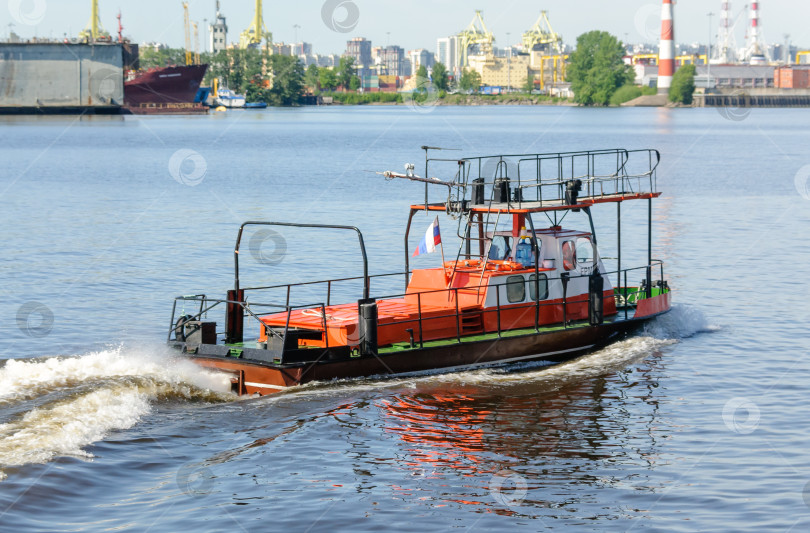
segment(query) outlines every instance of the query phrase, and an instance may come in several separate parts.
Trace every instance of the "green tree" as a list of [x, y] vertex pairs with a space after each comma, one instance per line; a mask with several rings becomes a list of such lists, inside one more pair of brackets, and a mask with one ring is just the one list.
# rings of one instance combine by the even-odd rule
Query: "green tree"
[[304, 81], [306, 86], [310, 88], [314, 91], [318, 91], [319, 79], [319, 68], [316, 64], [311, 64], [307, 69], [305, 75]]
[[526, 85], [525, 83], [524, 89], [527, 93], [531, 93], [535, 88], [535, 84], [534, 83], [535, 79], [535, 75], [528, 75], [527, 78]]
[[269, 56], [270, 64], [273, 74], [273, 84], [270, 90], [272, 105], [289, 106], [298, 104], [304, 89], [304, 69], [303, 65], [297, 57], [274, 54]]
[[338, 80], [336, 75], [333, 69], [327, 68], [320, 68], [319, 71], [319, 82], [322, 89], [326, 91], [334, 91], [338, 84]]
[[463, 68], [459, 83], [459, 88], [463, 91], [477, 91], [481, 84], [481, 77], [479, 73], [472, 69]]
[[578, 36], [576, 50], [570, 56], [570, 65], [568, 69], [568, 77], [571, 82], [571, 88], [574, 93], [574, 101], [584, 105], [607, 105], [614, 92], [619, 88], [633, 81], [634, 77], [633, 68], [623, 62], [625, 50], [621, 42], [609, 33], [602, 31], [592, 31]]
[[696, 72], [696, 67], [690, 64], [682, 66], [675, 72], [669, 92], [669, 101], [680, 103], [687, 105], [691, 105], [693, 98], [693, 94], [695, 90], [695, 84], [694, 80]]
[[336, 73], [339, 85], [345, 89], [349, 88], [352, 78], [355, 74], [354, 62], [354, 58], [346, 56], [340, 58]]
[[447, 91], [449, 87], [448, 72], [446, 66], [440, 62], [436, 62], [433, 66], [431, 71], [432, 83], [439, 91]]
[[267, 88], [264, 84], [264, 79], [255, 79], [248, 85], [245, 94], [247, 102], [265, 102], [269, 104], [275, 103], [270, 89]]
[[425, 65], [420, 65], [417, 70], [416, 73], [416, 78], [425, 80], [428, 79], [428, 73], [427, 69]]
[[156, 49], [152, 47], [145, 47], [140, 50], [139, 64], [140, 68], [145, 70], [153, 68], [162, 67], [173, 65], [185, 65], [185, 50], [169, 48]]
[[350, 80], [349, 87], [351, 91], [357, 91], [361, 86], [361, 80], [358, 76], [354, 75], [355, 76], [352, 76]]
[[639, 97], [643, 94], [641, 87], [633, 85], [625, 85], [617, 90], [611, 97], [610, 101], [610, 105], [618, 106], [624, 103]]
[[263, 70], [264, 61], [267, 56], [266, 52], [255, 49], [231, 49], [221, 51], [212, 57], [206, 78], [209, 82], [216, 78], [220, 79], [223, 85], [239, 93], [244, 93], [247, 89], [248, 84], [254, 82], [257, 75], [260, 75]]

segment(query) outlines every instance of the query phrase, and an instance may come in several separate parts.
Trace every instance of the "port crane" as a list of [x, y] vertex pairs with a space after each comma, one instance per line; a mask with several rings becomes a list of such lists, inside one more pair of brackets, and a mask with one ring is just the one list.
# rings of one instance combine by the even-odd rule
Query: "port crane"
[[482, 11], [476, 9], [474, 18], [467, 28], [458, 34], [459, 42], [459, 46], [458, 53], [460, 58], [459, 65], [466, 68], [469, 64], [468, 59], [469, 48], [477, 45], [481, 53], [485, 55], [492, 55], [492, 44], [495, 40], [493, 34], [487, 29], [482, 16]]
[[718, 43], [714, 50], [711, 60], [712, 64], [733, 64], [737, 59], [737, 47], [735, 35], [736, 30], [739, 23], [749, 6], [746, 4], [731, 22], [732, 8], [731, 3], [729, 0], [724, 7], [723, 13], [721, 13], [721, 26], [718, 32]]
[[200, 50], [200, 44], [198, 26], [198, 22], [193, 22], [194, 34], [194, 64], [199, 65], [201, 61], [199, 50]]
[[541, 49], [545, 47], [547, 51], [553, 51], [558, 54], [562, 54], [562, 37], [553, 30], [549, 21], [547, 11], [541, 11], [541, 15], [537, 20], [532, 28], [522, 34], [522, 39], [523, 51], [529, 53], [536, 49]]
[[91, 17], [86, 28], [80, 32], [79, 39], [85, 42], [94, 42], [100, 40], [109, 40], [111, 35], [103, 29], [100, 20], [99, 9], [98, 4], [98, 0], [91, 0]]
[[263, 39], [268, 43], [272, 42], [272, 35], [264, 24], [262, 10], [262, 0], [256, 0], [255, 10], [253, 19], [249, 27], [240, 34], [240, 48], [245, 49], [251, 46], [260, 45]]
[[193, 55], [191, 51], [191, 34], [189, 12], [189, 6], [188, 2], [181, 2], [184, 10], [184, 21], [185, 43], [185, 63], [187, 66], [193, 64]]

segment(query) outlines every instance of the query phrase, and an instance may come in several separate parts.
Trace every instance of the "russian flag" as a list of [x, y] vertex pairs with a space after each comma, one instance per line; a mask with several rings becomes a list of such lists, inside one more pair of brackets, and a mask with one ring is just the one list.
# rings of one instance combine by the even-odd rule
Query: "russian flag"
[[422, 254], [431, 253], [436, 251], [436, 245], [441, 244], [441, 238], [438, 217], [438, 215], [433, 222], [428, 228], [425, 235], [420, 242], [418, 247], [413, 255], [414, 257]]

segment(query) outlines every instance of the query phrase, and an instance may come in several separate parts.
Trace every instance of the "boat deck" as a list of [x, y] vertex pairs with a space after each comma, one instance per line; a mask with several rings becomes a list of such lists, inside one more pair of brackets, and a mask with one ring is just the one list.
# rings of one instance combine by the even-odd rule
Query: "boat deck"
[[[324, 314], [329, 327], [338, 326], [345, 327], [358, 325], [358, 303], [351, 303], [325, 306], [324, 308], [311, 308], [294, 310], [290, 312], [289, 327], [314, 330], [323, 330], [324, 324]], [[454, 306], [442, 307], [423, 303], [419, 306], [408, 302], [404, 297], [399, 299], [377, 300], [378, 319], [382, 324], [411, 319], [419, 315], [420, 307], [423, 318], [428, 318], [446, 314], [455, 310]], [[260, 319], [266, 324], [272, 326], [284, 326], [287, 322], [287, 312], [282, 312], [264, 316]]]

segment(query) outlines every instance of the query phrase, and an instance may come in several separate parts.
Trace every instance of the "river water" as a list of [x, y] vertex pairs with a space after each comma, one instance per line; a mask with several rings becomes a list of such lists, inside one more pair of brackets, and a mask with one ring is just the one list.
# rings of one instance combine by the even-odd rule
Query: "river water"
[[[568, 107], [412, 107], [404, 106], [273, 110], [190, 117], [1, 118], [0, 240], [0, 522], [5, 530], [89, 531], [354, 530], [484, 530], [806, 531], [810, 523], [810, 418], [807, 344], [810, 211], [809, 110], [661, 109], [584, 109]], [[163, 347], [174, 295], [201, 293], [222, 295], [232, 282], [232, 250], [238, 224], [251, 219], [350, 224], [364, 230], [373, 273], [400, 271], [407, 206], [423, 199], [421, 185], [386, 181], [374, 172], [422, 162], [421, 144], [462, 149], [455, 156], [613, 148], [658, 148], [663, 155], [657, 181], [664, 194], [655, 204], [654, 257], [664, 259], [676, 307], [637, 335], [575, 361], [552, 367], [526, 365], [445, 375], [310, 384], [296, 391], [255, 399], [235, 399], [221, 377], [176, 359]], [[356, 240], [313, 234], [285, 236], [284, 247], [267, 251], [279, 264], [244, 267], [261, 283], [357, 273]], [[624, 206], [624, 249], [644, 252], [646, 204]], [[615, 211], [595, 212], [597, 227], [613, 228]], [[431, 221], [419, 215], [415, 235]], [[432, 266], [429, 255], [414, 266]]]

